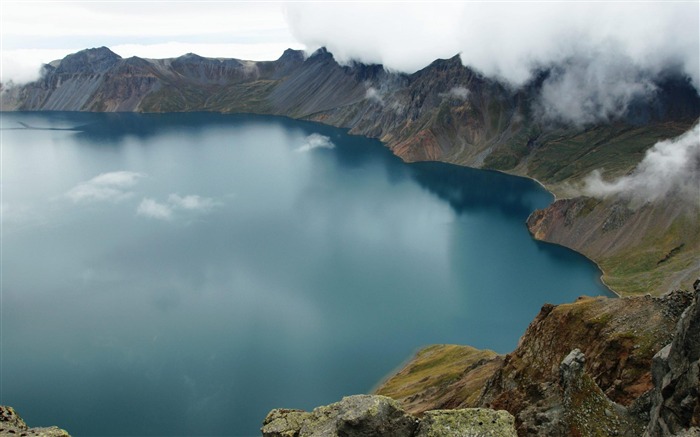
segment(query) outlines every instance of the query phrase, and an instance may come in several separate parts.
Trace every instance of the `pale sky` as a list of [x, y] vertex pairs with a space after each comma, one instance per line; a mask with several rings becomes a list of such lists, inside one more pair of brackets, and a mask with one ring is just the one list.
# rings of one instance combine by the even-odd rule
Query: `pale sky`
[[276, 60], [286, 48], [305, 48], [292, 35], [286, 22], [284, 5], [278, 2], [249, 2], [105, 1], [22, 1], [0, 0], [1, 20], [3, 76], [21, 80], [35, 76], [39, 65], [85, 48], [107, 46], [123, 57], [137, 56], [155, 58], [176, 57], [190, 52], [209, 57], [230, 57], [253, 60]]
[[[586, 81], [602, 76], [622, 79], [631, 78], [638, 84], [640, 78], [658, 74], [669, 67], [682, 71], [700, 88], [700, 1], [593, 2], [579, 1], [538, 2], [524, 1], [502, 2], [346, 2], [114, 1], [62, 1], [0, 0], [0, 20], [2, 40], [2, 77], [22, 81], [35, 78], [40, 65], [84, 48], [107, 46], [123, 57], [136, 56], [157, 58], [174, 57], [190, 52], [209, 57], [229, 57], [254, 60], [274, 60], [287, 48], [312, 50], [325, 45], [341, 62], [352, 59], [383, 64], [391, 69], [409, 72], [422, 68], [435, 59], [461, 54], [464, 63], [490, 76], [496, 76], [518, 85], [529, 79], [534, 69], [564, 62], [574, 66], [568, 79]], [[624, 82], [615, 92], [622, 93], [637, 92]], [[592, 91], [602, 95], [610, 90], [606, 88]]]

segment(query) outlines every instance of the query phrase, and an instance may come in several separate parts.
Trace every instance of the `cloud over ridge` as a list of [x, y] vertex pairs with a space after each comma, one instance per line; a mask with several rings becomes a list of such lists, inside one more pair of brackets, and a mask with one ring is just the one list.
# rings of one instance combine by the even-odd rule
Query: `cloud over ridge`
[[619, 195], [637, 202], [652, 202], [660, 200], [672, 193], [678, 193], [685, 196], [697, 206], [700, 206], [700, 124], [696, 124], [693, 128], [678, 137], [659, 142], [647, 151], [644, 157], [632, 173], [610, 181], [603, 180], [600, 170], [593, 171], [584, 181], [583, 193], [590, 196], [603, 198], [613, 195]]
[[416, 3], [402, 4], [400, 8], [388, 3], [288, 4], [286, 16], [293, 35], [311, 50], [325, 45], [340, 63], [356, 60], [367, 63], [380, 63], [391, 69], [410, 73], [424, 67], [437, 58], [449, 58], [459, 53], [463, 63], [490, 77], [497, 77], [516, 87], [525, 84], [535, 72], [557, 67], [545, 84], [541, 98], [542, 115], [548, 118], [584, 124], [622, 114], [633, 99], [653, 93], [652, 79], [665, 71], [674, 70], [689, 77], [696, 89], [700, 89], [700, 40], [698, 36], [700, 5], [696, 2], [563, 2], [510, 2]]

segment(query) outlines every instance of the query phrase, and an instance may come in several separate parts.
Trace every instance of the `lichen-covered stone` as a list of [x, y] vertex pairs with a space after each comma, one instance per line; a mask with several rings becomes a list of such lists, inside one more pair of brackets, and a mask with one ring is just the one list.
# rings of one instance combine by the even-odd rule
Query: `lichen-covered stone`
[[385, 396], [373, 395], [356, 395], [345, 397], [339, 402], [316, 408], [310, 413], [299, 410], [291, 410], [279, 409], [271, 411], [266, 418], [261, 429], [264, 437], [378, 437], [382, 436], [391, 437], [411, 437], [417, 426], [417, 419], [404, 411], [399, 402]]
[[0, 436], [29, 437], [71, 437], [66, 431], [54, 426], [53, 427], [29, 428], [23, 420], [15, 411], [12, 407], [6, 406], [0, 406]]
[[511, 414], [502, 410], [498, 411], [494, 410], [477, 408], [455, 410], [435, 410], [425, 412], [420, 424], [416, 437], [516, 437], [515, 420]]
[[303, 423], [311, 414], [302, 410], [286, 409], [273, 409], [267, 416], [264, 421], [261, 430], [264, 437], [294, 437], [298, 436]]
[[341, 436], [346, 437], [397, 436], [411, 436], [417, 424], [415, 418], [405, 412], [397, 401], [387, 397], [375, 395], [356, 395], [343, 398], [340, 402], [314, 409], [309, 418], [305, 420], [300, 432], [300, 437], [324, 437]]

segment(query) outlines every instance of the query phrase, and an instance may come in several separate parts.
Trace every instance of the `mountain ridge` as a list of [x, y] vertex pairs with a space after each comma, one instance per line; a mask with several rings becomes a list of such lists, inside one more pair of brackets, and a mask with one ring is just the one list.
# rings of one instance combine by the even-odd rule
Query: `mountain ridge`
[[111, 112], [167, 112], [200, 111], [270, 114], [314, 121], [349, 129], [349, 133], [377, 138], [406, 162], [434, 160], [534, 178], [561, 200], [572, 199], [571, 203], [558, 203], [533, 214], [527, 225], [535, 238], [564, 245], [585, 254], [602, 268], [604, 282], [619, 294], [662, 293], [684, 286], [700, 274], [700, 263], [692, 263], [700, 251], [700, 238], [696, 216], [700, 209], [699, 203], [672, 196], [661, 204], [649, 204], [637, 209], [623, 195], [597, 199], [572, 191], [591, 171], [603, 168], [606, 179], [629, 174], [656, 142], [680, 135], [696, 123], [700, 114], [700, 98], [686, 78], [667, 73], [656, 85], [656, 93], [632, 101], [626, 111], [617, 118], [582, 127], [542, 118], [540, 92], [551, 73], [545, 69], [519, 89], [482, 75], [463, 65], [459, 56], [438, 60], [412, 74], [387, 71], [383, 66], [353, 62], [341, 66], [325, 48], [306, 56], [301, 51], [287, 50], [275, 61], [248, 61], [220, 58], [207, 58], [192, 54], [165, 59], [122, 58], [105, 47], [83, 50], [45, 66], [40, 81], [3, 90], [2, 110], [57, 110]]

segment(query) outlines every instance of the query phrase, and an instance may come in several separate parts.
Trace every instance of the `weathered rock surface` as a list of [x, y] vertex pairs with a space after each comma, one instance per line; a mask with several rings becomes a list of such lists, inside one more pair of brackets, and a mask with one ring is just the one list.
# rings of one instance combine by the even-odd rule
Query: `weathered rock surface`
[[693, 303], [683, 314], [678, 323], [673, 341], [654, 356], [652, 370], [654, 386], [652, 393], [652, 404], [649, 424], [645, 436], [666, 436], [679, 434], [683, 432], [694, 432], [700, 434], [700, 279], [694, 283], [695, 293]]
[[23, 436], [50, 437], [70, 437], [70, 435], [64, 430], [54, 426], [52, 427], [43, 427], [29, 428], [20, 416], [15, 411], [12, 407], [6, 406], [0, 406], [0, 436], [12, 436], [16, 437]]
[[473, 409], [441, 410], [426, 411], [422, 418], [415, 437], [517, 437], [515, 429], [513, 416], [505, 411], [498, 411], [487, 409], [471, 408]]
[[268, 414], [261, 430], [264, 437], [297, 436], [301, 437], [342, 436], [353, 437], [388, 436], [412, 436], [417, 424], [415, 418], [404, 411], [398, 402], [388, 397], [367, 395], [357, 395], [343, 398], [340, 402], [319, 407], [308, 413], [297, 410], [274, 410]]
[[444, 410], [426, 412], [422, 420], [405, 412], [397, 401], [387, 397], [376, 395], [357, 395], [343, 398], [340, 402], [316, 408], [311, 413], [298, 410], [279, 409], [271, 411], [265, 419], [261, 430], [264, 437], [404, 437], [497, 436], [510, 437], [515, 436], [514, 419], [508, 412], [482, 409]]

